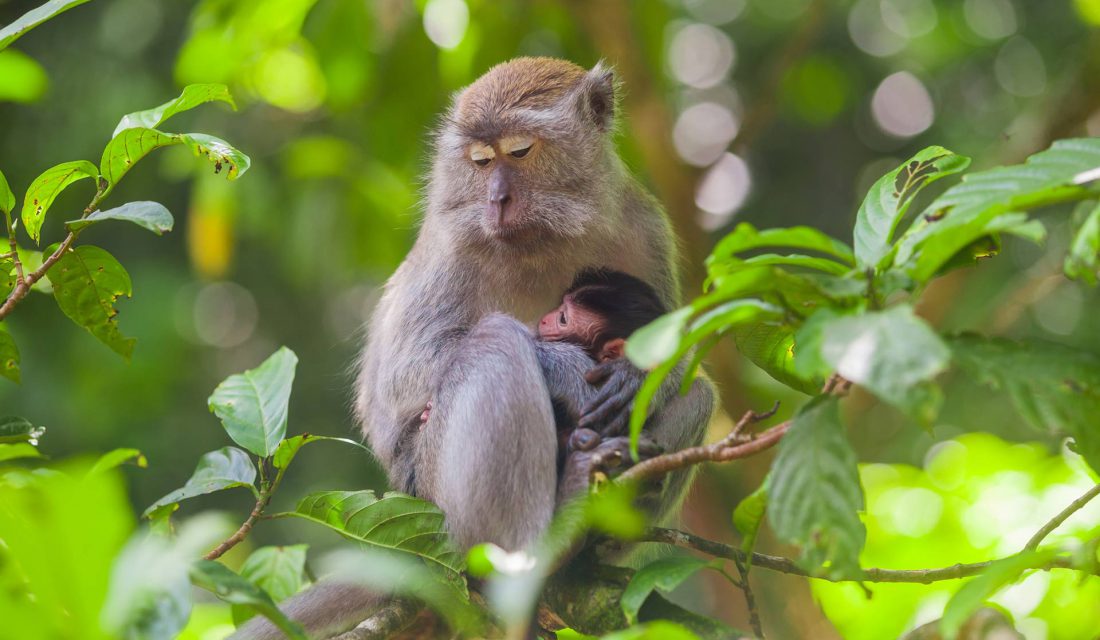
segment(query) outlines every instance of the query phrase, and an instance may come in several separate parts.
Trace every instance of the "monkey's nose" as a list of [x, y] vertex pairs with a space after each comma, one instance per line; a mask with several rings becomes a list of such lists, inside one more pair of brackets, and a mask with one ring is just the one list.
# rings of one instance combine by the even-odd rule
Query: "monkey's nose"
[[494, 194], [490, 195], [488, 206], [489, 214], [498, 225], [504, 225], [511, 221], [511, 212], [513, 199], [508, 193]]

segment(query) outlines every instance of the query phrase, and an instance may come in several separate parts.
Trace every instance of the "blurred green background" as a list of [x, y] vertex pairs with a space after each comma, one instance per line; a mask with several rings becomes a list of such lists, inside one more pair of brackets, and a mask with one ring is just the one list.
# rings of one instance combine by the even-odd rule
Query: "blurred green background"
[[[184, 482], [201, 454], [228, 442], [205, 401], [221, 378], [257, 364], [282, 343], [300, 356], [289, 432], [350, 435], [350, 370], [371, 304], [415, 237], [428, 134], [451, 94], [496, 63], [518, 55], [557, 55], [587, 66], [606, 57], [624, 82], [620, 145], [628, 164], [665, 202], [683, 241], [688, 291], [696, 291], [698, 267], [715, 239], [742, 220], [760, 227], [808, 224], [847, 238], [861, 197], [873, 181], [923, 145], [939, 144], [975, 158], [976, 168], [1020, 160], [1059, 137], [1100, 134], [1100, 0], [669, 0], [531, 1], [513, 0], [96, 0], [48, 22], [0, 54], [0, 165], [18, 195], [41, 170], [66, 160], [96, 160], [121, 115], [170, 100], [185, 83], [225, 82], [241, 108], [205, 107], [174, 118], [169, 130], [210, 132], [250, 154], [253, 167], [241, 181], [227, 184], [180, 148], [165, 149], [135, 169], [107, 204], [157, 199], [177, 216], [176, 230], [160, 239], [125, 225], [96, 227], [85, 238], [117, 255], [133, 276], [134, 299], [120, 303], [122, 331], [139, 339], [132, 363], [125, 363], [58, 312], [54, 301], [34, 294], [7, 322], [23, 353], [23, 385], [0, 385], [0, 413], [22, 415], [49, 428], [42, 449], [54, 457], [131, 445], [147, 453], [151, 469], [127, 469], [137, 510]], [[854, 442], [865, 467], [870, 537], [864, 563], [913, 569], [987, 558], [1013, 547], [1094, 480], [1054, 442], [1026, 428], [1007, 404], [961, 381], [948, 382], [948, 405], [932, 435], [859, 393], [848, 402]], [[918, 310], [940, 327], [1052, 339], [1100, 352], [1097, 293], [1060, 276], [1067, 235], [1057, 224], [1044, 248], [1009, 240], [1003, 257], [944, 278], [927, 292]], [[755, 577], [766, 626], [777, 637], [890, 637], [938, 615], [954, 585], [875, 587], [872, 601], [857, 587], [809, 589], [803, 580], [759, 572]], [[1100, 586], [1053, 573], [1004, 602], [1030, 638], [1094, 638], [1100, 631]], [[763, 478], [767, 457], [703, 473], [684, 513], [688, 526], [707, 537], [730, 540], [729, 513]], [[372, 460], [351, 448], [322, 445], [306, 450], [280, 492], [286, 503], [310, 490], [384, 487], [384, 478]], [[786, 415], [802, 402], [723, 346], [710, 359], [727, 413], [781, 401]], [[716, 581], [692, 584], [678, 595], [688, 605], [747, 627], [741, 594]], [[293, 524], [269, 522], [256, 529], [255, 544], [306, 541], [322, 546], [336, 542]], [[59, 198], [43, 232], [48, 242], [59, 237], [62, 222], [85, 205], [92, 187], [79, 183]], [[205, 498], [201, 504], [245, 513], [250, 499], [244, 492]], [[39, 3], [0, 0], [0, 24], [6, 24]], [[1094, 508], [1066, 523], [1071, 534], [1100, 522]], [[976, 429], [997, 435], [954, 437]], [[713, 431], [729, 429], [724, 415]], [[813, 605], [820, 599], [832, 622]]]

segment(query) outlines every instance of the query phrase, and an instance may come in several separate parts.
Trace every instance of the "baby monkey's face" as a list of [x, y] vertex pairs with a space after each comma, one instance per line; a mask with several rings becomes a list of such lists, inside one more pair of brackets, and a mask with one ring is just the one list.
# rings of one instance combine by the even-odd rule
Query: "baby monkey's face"
[[594, 342], [603, 327], [603, 319], [597, 314], [574, 303], [571, 295], [566, 295], [561, 305], [544, 316], [540, 321], [538, 327], [538, 335], [542, 340], [551, 341], [564, 341], [574, 343], [590, 349], [595, 348]]

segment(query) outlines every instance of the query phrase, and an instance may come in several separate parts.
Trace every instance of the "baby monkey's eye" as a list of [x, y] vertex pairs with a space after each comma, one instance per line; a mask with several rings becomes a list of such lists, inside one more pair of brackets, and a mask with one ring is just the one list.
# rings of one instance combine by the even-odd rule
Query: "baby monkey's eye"
[[567, 324], [567, 320], [565, 311], [564, 310], [559, 313], [559, 315], [558, 320], [560, 325], [564, 326]]

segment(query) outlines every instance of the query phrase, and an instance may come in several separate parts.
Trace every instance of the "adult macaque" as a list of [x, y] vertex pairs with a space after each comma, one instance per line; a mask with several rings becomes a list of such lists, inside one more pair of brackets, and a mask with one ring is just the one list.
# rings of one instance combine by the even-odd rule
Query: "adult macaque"
[[[510, 550], [528, 547], [547, 526], [557, 503], [556, 433], [549, 393], [572, 386], [581, 403], [579, 425], [621, 434], [644, 374], [623, 357], [597, 365], [575, 344], [536, 341], [530, 330], [584, 269], [606, 268], [632, 275], [654, 287], [666, 309], [679, 304], [674, 236], [660, 206], [625, 169], [612, 144], [616, 98], [612, 72], [600, 64], [588, 71], [563, 60], [524, 57], [494, 67], [455, 98], [436, 135], [425, 217], [414, 247], [389, 281], [371, 320], [357, 380], [357, 411], [364, 433], [395, 488], [434, 501], [444, 511], [448, 528], [459, 546], [488, 541]], [[699, 443], [713, 409], [714, 395], [708, 380], [700, 378], [685, 396], [675, 393], [679, 380], [671, 380], [657, 397], [645, 431], [656, 444], [669, 452]], [[323, 582], [289, 602], [287, 612], [315, 636], [338, 631], [361, 620], [381, 599], [361, 588]], [[686, 471], [668, 477], [650, 503], [654, 518], [662, 518], [680, 503], [689, 475]], [[277, 638], [277, 632], [263, 635], [261, 621], [238, 637]], [[626, 436], [614, 435], [597, 446], [625, 448]], [[419, 419], [428, 401], [433, 403], [428, 422]], [[574, 467], [573, 473], [586, 477], [588, 470]], [[600, 386], [594, 393], [584, 379]]]

